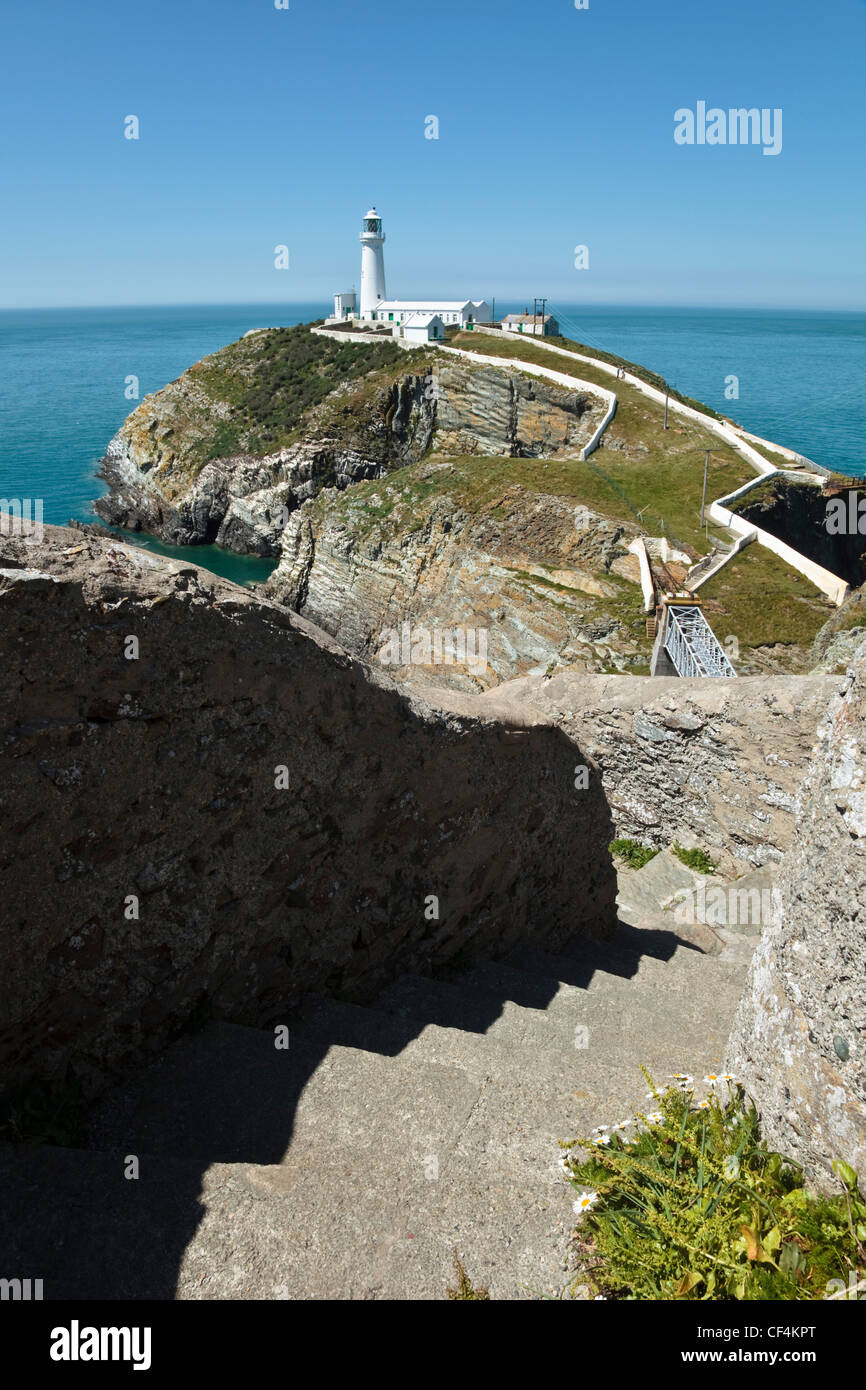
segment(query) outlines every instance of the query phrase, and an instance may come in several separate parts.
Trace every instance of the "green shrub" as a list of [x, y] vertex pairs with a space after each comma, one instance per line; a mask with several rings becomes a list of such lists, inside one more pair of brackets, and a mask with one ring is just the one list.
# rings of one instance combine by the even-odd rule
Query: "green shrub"
[[400, 364], [403, 354], [393, 339], [360, 344], [310, 334], [308, 324], [267, 330], [223, 348], [190, 369], [190, 377], [208, 401], [228, 407], [228, 413], [187, 450], [196, 464], [242, 452], [265, 455], [290, 441], [305, 412], [320, 403], [340, 384], [359, 380], [380, 369]]
[[610, 1131], [563, 1145], [562, 1167], [572, 1185], [583, 1192], [574, 1209], [584, 1213], [577, 1232], [584, 1266], [580, 1279], [590, 1278], [602, 1295], [643, 1300], [814, 1300], [826, 1297], [830, 1279], [847, 1280], [848, 1272], [866, 1264], [866, 1202], [859, 1192], [856, 1173], [844, 1163], [833, 1164], [843, 1191], [837, 1196], [816, 1196], [805, 1191], [800, 1167], [761, 1143], [759, 1114], [741, 1087], [728, 1078], [705, 1078], [711, 1089], [705, 1099], [696, 1102], [689, 1076], [676, 1078], [676, 1084], [659, 1091], [645, 1070], [656, 1109]]
[[714, 863], [706, 851], [699, 849], [686, 849], [675, 842], [672, 847], [674, 853], [684, 865], [691, 869], [704, 874], [713, 874], [715, 867]]
[[609, 843], [609, 851], [631, 868], [640, 869], [656, 855], [658, 851], [632, 839], [620, 838]]

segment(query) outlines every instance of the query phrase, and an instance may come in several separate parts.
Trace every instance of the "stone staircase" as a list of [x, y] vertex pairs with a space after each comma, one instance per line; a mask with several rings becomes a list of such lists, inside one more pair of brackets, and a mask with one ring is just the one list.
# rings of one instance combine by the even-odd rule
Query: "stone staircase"
[[756, 935], [677, 926], [665, 904], [697, 878], [669, 854], [622, 878], [620, 922], [613, 939], [579, 944], [557, 956], [529, 947], [442, 979], [402, 975], [369, 1006], [310, 996], [288, 1016], [289, 1047], [277, 1047], [274, 1030], [214, 1022], [183, 1038], [103, 1100], [92, 1117], [88, 1149], [0, 1150], [5, 1272], [44, 1280], [45, 1298], [317, 1299], [441, 1299], [454, 1280], [453, 1251], [457, 1249], [471, 1278], [500, 1300], [560, 1296], [567, 1285], [573, 1194], [559, 1173], [557, 1142], [630, 1117], [645, 1101], [640, 1062], [660, 1081], [676, 1071], [718, 1070]]

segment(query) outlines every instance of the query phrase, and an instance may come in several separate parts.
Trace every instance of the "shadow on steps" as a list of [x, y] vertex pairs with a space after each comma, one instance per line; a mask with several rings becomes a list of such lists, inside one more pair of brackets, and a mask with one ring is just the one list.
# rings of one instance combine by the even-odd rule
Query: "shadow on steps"
[[[315, 996], [277, 1022], [289, 1027], [289, 1048], [276, 1048], [274, 1031], [217, 1023], [181, 1040], [103, 1099], [93, 1113], [88, 1150], [4, 1148], [0, 1154], [3, 1210], [0, 1240], [6, 1277], [43, 1278], [46, 1299], [171, 1299], [177, 1296], [180, 1268], [207, 1211], [209, 1228], [201, 1258], [201, 1290], [196, 1292], [198, 1266], [184, 1270], [182, 1297], [273, 1298], [281, 1269], [290, 1298], [394, 1296], [376, 1278], [376, 1242], [386, 1230], [422, 1225], [432, 1185], [421, 1181], [409, 1130], [448, 1155], [461, 1140], [490, 1071], [498, 1065], [532, 1096], [540, 1077], [574, 1061], [558, 1058], [556, 1037], [544, 1057], [544, 1013], [563, 982], [586, 989], [598, 970], [630, 981], [645, 956], [668, 962], [678, 949], [695, 950], [671, 933], [624, 926], [607, 942], [581, 942], [555, 958], [527, 948], [445, 979], [405, 975], [386, 988], [370, 1008]], [[422, 1297], [442, 1297], [454, 1238], [442, 1233], [433, 1274], [416, 1271]], [[358, 1261], [362, 1273], [347, 1271], [330, 1292], [313, 1284], [327, 1259]], [[274, 1165], [271, 1204], [249, 1182], [247, 1165]], [[548, 1175], [528, 1165], [526, 1210]], [[348, 1207], [329, 1211], [345, 1166]], [[463, 1157], [455, 1191], [473, 1165]], [[127, 1179], [132, 1155], [138, 1160], [138, 1178]]]

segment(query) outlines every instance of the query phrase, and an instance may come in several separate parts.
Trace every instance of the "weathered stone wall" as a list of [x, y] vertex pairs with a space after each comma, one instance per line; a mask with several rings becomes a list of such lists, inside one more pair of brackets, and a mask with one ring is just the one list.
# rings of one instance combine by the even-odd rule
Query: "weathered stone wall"
[[820, 730], [820, 744], [801, 792], [800, 809], [792, 845], [780, 868], [772, 921], [755, 952], [747, 988], [732, 1031], [727, 1063], [757, 1099], [769, 1142], [805, 1165], [811, 1177], [826, 1186], [832, 1185], [831, 1161], [841, 1157], [866, 1178], [866, 752], [866, 646], [861, 646], [850, 678], [833, 701]]
[[818, 725], [843, 678], [828, 676], [688, 680], [585, 675], [566, 671], [548, 679], [528, 677], [502, 684], [495, 693], [499, 698], [527, 703], [548, 713], [598, 763], [617, 836], [633, 838], [660, 848], [676, 839], [756, 865], [780, 859], [794, 841], [796, 798], [810, 760]]
[[[573, 745], [537, 711], [455, 694], [410, 695], [356, 660], [303, 618], [198, 569], [71, 530], [47, 527], [44, 545], [0, 538], [0, 778], [2, 931], [0, 935], [0, 1075], [4, 1089], [73, 1065], [89, 1086], [142, 1049], [156, 1048], [195, 1012], [254, 1023], [307, 990], [347, 991], [363, 999], [394, 972], [437, 964], [466, 949], [504, 950], [521, 936], [556, 947], [574, 932], [612, 926], [614, 878], [606, 848], [612, 833], [601, 790], [575, 792]], [[288, 790], [274, 785], [279, 766], [288, 768]], [[438, 896], [439, 919], [424, 909]]]

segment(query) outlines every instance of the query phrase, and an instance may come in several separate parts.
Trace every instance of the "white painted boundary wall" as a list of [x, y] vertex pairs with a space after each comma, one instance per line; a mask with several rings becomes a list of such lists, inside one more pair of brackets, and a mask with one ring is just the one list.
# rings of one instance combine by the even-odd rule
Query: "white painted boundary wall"
[[[838, 607], [842, 604], [850, 591], [850, 586], [842, 579], [809, 559], [784, 542], [730, 510], [725, 504], [735, 500], [754, 487], [754, 483], [749, 483], [710, 505], [709, 512], [712, 518], [743, 538], [752, 536], [804, 576], [831, 599]], [[788, 476], [779, 470], [772, 470], [782, 476]]]
[[647, 551], [644, 538], [639, 536], [632, 541], [628, 548], [629, 552], [634, 554], [638, 557], [640, 572], [640, 579], [644, 602], [644, 612], [649, 613], [654, 611], [656, 604], [655, 589]]
[[[668, 401], [669, 411], [690, 418], [716, 434], [739, 453], [762, 475], [778, 471], [776, 467], [751, 447], [736, 429], [670, 397]], [[553, 345], [548, 340], [538, 339], [535, 343], [547, 352], [555, 353], [572, 361], [583, 362], [616, 378], [618, 369], [615, 365]], [[663, 405], [666, 394], [626, 371], [623, 380], [650, 398]], [[513, 341], [512, 335], [502, 334], [504, 341]], [[482, 331], [476, 326], [475, 331]]]
[[[724, 504], [756, 486], [757, 479], [748, 482], [731, 494], [710, 504], [708, 515], [738, 536], [752, 536], [804, 576], [839, 607], [850, 591], [850, 585], [767, 532], [736, 516]], [[669, 397], [669, 410], [698, 422], [702, 427], [713, 432], [733, 448], [754, 467], [762, 479], [775, 475], [790, 477], [788, 470], [780, 470], [752, 448], [737, 430]], [[582, 361], [615, 376], [616, 366], [539, 341], [544, 349], [573, 360]], [[664, 404], [665, 394], [627, 372], [624, 380], [660, 404]], [[479, 354], [469, 353], [480, 360], [497, 362], [510, 361], [516, 364], [516, 359], [483, 357]], [[819, 485], [823, 482], [822, 476], [806, 474], [806, 478]], [[519, 364], [522, 370], [531, 370], [526, 364]]]
[[764, 446], [774, 452], [795, 462], [808, 467], [817, 469], [823, 474], [831, 474], [832, 470], [826, 469], [809, 458], [787, 447], [757, 435], [740, 427], [735, 427], [740, 435], [746, 440], [756, 444]]
[[398, 345], [415, 347], [428, 346], [424, 344], [405, 344], [400, 340], [395, 340], [391, 334], [367, 332], [360, 331], [356, 332], [318, 327], [312, 327], [308, 330], [313, 334], [325, 337], [333, 341], [342, 341], [346, 340], [368, 345], [372, 342], [389, 342], [398, 341]]
[[617, 399], [615, 394], [597, 385], [543, 366], [515, 359], [477, 353], [473, 351], [439, 345], [442, 351], [503, 369], [509, 366], [523, 373], [550, 380], [569, 389], [580, 388], [590, 395], [600, 398], [608, 404], [606, 414], [590, 440], [578, 455], [578, 460], [585, 460], [598, 446], [603, 433], [616, 411]]

